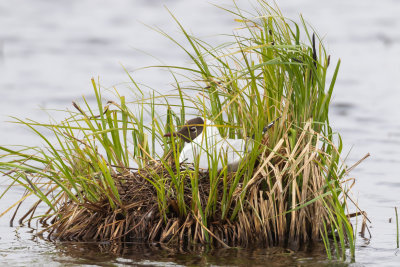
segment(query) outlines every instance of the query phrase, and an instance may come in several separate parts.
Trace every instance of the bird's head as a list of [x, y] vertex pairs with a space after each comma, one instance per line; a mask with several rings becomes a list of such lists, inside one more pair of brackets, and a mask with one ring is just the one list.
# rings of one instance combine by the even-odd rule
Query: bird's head
[[171, 133], [167, 133], [163, 136], [165, 137], [169, 137], [172, 135], [176, 137], [182, 138], [185, 142], [189, 143], [191, 142], [198, 136], [202, 133], [204, 125], [204, 120], [200, 117], [196, 117], [198, 118], [191, 119], [187, 121], [185, 125], [181, 126], [181, 128], [179, 131]]

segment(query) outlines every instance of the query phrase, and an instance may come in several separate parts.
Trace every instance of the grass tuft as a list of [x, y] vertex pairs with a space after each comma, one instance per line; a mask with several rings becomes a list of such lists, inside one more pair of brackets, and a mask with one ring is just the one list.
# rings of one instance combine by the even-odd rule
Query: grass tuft
[[[46, 147], [31, 147], [17, 149], [0, 146], [2, 151], [0, 169], [3, 174], [26, 189], [27, 195], [35, 195], [39, 199], [20, 221], [31, 221], [39, 204], [44, 202], [50, 209], [38, 219], [50, 239], [97, 241], [129, 241], [156, 242], [181, 245], [210, 244], [217, 246], [287, 246], [295, 250], [310, 242], [324, 242], [328, 257], [335, 251], [337, 257], [345, 259], [347, 247], [354, 259], [354, 231], [347, 215], [348, 190], [345, 185], [346, 167], [341, 160], [342, 140], [338, 134], [334, 134], [329, 124], [329, 105], [340, 65], [340, 59], [335, 65], [332, 77], [327, 77], [330, 59], [318, 35], [312, 32], [301, 16], [299, 24], [284, 17], [278, 9], [260, 0], [254, 15], [235, 7], [227, 10], [235, 17], [239, 29], [229, 36], [230, 42], [214, 47], [188, 33], [181, 23], [171, 14], [186, 39], [187, 44], [180, 43], [159, 28], [154, 29], [183, 49], [192, 61], [191, 66], [156, 66], [169, 70], [176, 82], [175, 91], [167, 96], [153, 91], [148, 93], [128, 74], [137, 98], [130, 103], [116, 91], [117, 99], [113, 101], [104, 100], [99, 84], [91, 80], [97, 103], [93, 107], [84, 99], [79, 103], [73, 103], [74, 111], [67, 111], [66, 119], [56, 124], [47, 124], [16, 119], [16, 122], [29, 128], [42, 139]], [[230, 172], [226, 167], [218, 172], [217, 165], [222, 156], [211, 143], [207, 148], [210, 169], [201, 171], [197, 161], [192, 164], [178, 162], [183, 143], [177, 137], [163, 138], [163, 134], [179, 129], [187, 119], [200, 115], [212, 122], [224, 138], [253, 138], [252, 147], [235, 172]], [[262, 129], [275, 119], [275, 123], [264, 136]], [[51, 131], [54, 142], [44, 135], [44, 131]], [[186, 77], [187, 81], [178, 81], [178, 76]]]

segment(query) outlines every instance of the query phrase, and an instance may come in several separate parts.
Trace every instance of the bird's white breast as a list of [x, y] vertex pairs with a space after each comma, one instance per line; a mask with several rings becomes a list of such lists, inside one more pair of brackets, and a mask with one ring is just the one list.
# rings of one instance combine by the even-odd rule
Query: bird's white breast
[[186, 144], [181, 152], [179, 160], [181, 162], [197, 164], [196, 163], [198, 159], [199, 169], [208, 169], [217, 165], [217, 169], [220, 170], [225, 166], [227, 166], [229, 171], [236, 171], [240, 162], [242, 161], [246, 154], [251, 151], [252, 143], [242, 139], [226, 139], [221, 137], [216, 126], [211, 124], [205, 127], [205, 131], [197, 137], [191, 142]]

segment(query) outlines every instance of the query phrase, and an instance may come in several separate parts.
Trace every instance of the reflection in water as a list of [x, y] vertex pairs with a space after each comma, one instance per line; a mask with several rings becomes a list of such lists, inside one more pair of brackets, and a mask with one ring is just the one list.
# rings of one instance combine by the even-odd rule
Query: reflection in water
[[[317, 264], [320, 265], [328, 264], [323, 246], [314, 247], [295, 253], [287, 249], [281, 248], [260, 249], [256, 248], [242, 249], [238, 248], [222, 249], [214, 250], [203, 248], [199, 248], [193, 251], [182, 249], [176, 249], [158, 245], [159, 244], [148, 245], [129, 243], [100, 243], [73, 243], [63, 242], [56, 245], [57, 253], [60, 257], [62, 263], [99, 264], [105, 263], [150, 265], [148, 266], [169, 264], [188, 265], [199, 265], [204, 266], [208, 265], [239, 266], [262, 266], [268, 263], [268, 266], [278, 266], [309, 265]], [[349, 264], [337, 262], [338, 266], [346, 266]], [[67, 257], [71, 258], [69, 263]]]

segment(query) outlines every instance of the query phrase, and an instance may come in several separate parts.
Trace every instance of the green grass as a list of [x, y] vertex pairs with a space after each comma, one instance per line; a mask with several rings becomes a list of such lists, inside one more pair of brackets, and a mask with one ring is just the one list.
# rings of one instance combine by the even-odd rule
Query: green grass
[[396, 224], [396, 240], [397, 248], [399, 248], [399, 225], [398, 214], [397, 207], [395, 207]]
[[[154, 29], [176, 44], [188, 55], [192, 62], [189, 66], [152, 66], [168, 69], [176, 82], [174, 94], [164, 95], [144, 89], [129, 75], [136, 100], [128, 103], [117, 91], [118, 100], [106, 102], [97, 83], [91, 80], [98, 105], [92, 106], [84, 99], [79, 103], [74, 103], [74, 111], [67, 111], [65, 120], [56, 124], [14, 119], [41, 137], [46, 147], [30, 147], [19, 149], [0, 146], [2, 151], [0, 171], [48, 206], [50, 211], [42, 215], [41, 222], [49, 226], [43, 230], [53, 238], [87, 240], [139, 240], [171, 243], [177, 240], [191, 244], [213, 244], [225, 246], [244, 246], [255, 244], [266, 246], [282, 245], [297, 248], [310, 241], [323, 240], [329, 259], [334, 249], [336, 257], [344, 259], [348, 248], [354, 260], [354, 232], [347, 215], [348, 190], [343, 183], [347, 169], [340, 159], [342, 144], [340, 136], [336, 138], [329, 124], [329, 106], [340, 64], [340, 60], [333, 65], [333, 75], [327, 78], [330, 59], [318, 35], [312, 31], [301, 16], [299, 24], [284, 17], [277, 7], [272, 7], [260, 0], [254, 15], [235, 7], [225, 10], [234, 16], [240, 30], [229, 36], [230, 41], [215, 47], [189, 34], [180, 22], [171, 14], [188, 43], [180, 43], [159, 28]], [[179, 151], [183, 144], [174, 138], [163, 138], [164, 133], [174, 131], [188, 119], [197, 116], [206, 117], [218, 126], [221, 136], [229, 138], [250, 138], [254, 133], [254, 147], [236, 172], [218, 171], [214, 166], [206, 173], [200, 172], [196, 163], [192, 168], [179, 164]], [[217, 166], [218, 151], [209, 146], [209, 165]], [[261, 133], [263, 128], [277, 117], [281, 117], [264, 137]], [[57, 142], [52, 142], [44, 135], [44, 131], [50, 131]], [[33, 216], [35, 209], [27, 212]]]

